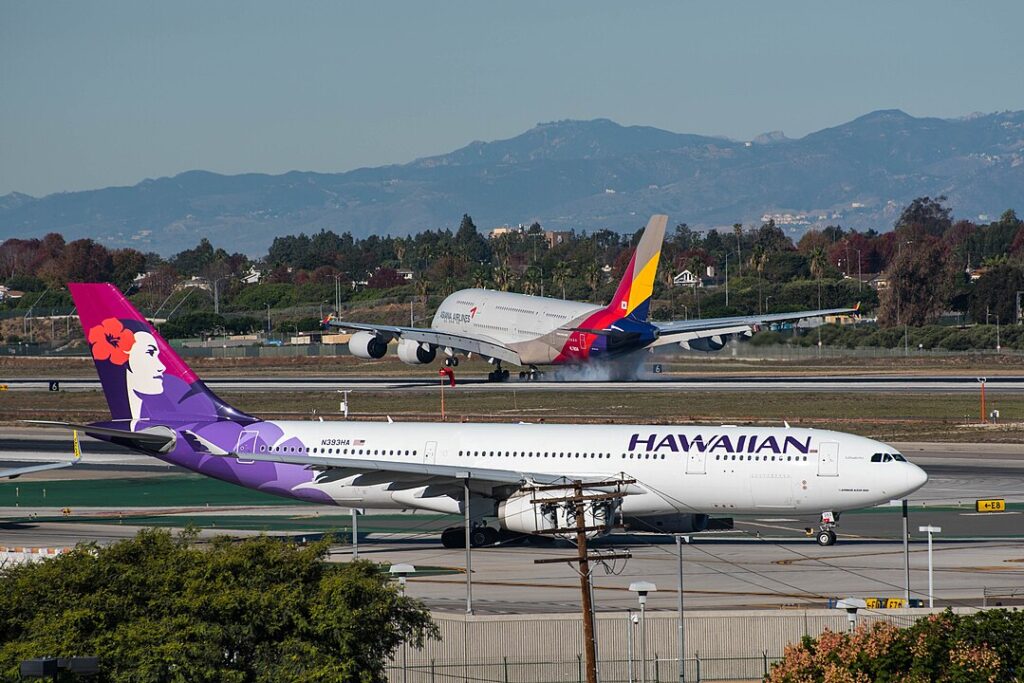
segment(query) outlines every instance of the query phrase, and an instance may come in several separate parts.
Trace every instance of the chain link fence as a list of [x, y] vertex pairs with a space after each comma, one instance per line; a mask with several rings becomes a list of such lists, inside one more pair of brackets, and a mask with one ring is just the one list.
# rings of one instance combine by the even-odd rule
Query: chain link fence
[[[516, 661], [505, 657], [498, 661], [481, 661], [451, 664], [432, 662], [403, 667], [399, 664], [389, 667], [386, 673], [391, 683], [444, 683], [452, 681], [466, 681], [496, 683], [583, 683], [586, 679], [583, 655], [578, 653], [575, 657], [559, 661]], [[753, 656], [731, 657], [694, 657], [685, 659], [685, 680], [690, 683], [725, 681], [761, 681], [781, 658], [763, 652]], [[641, 659], [598, 661], [598, 678], [601, 683], [676, 683], [680, 681], [679, 660], [654, 657], [646, 660], [646, 671]]]

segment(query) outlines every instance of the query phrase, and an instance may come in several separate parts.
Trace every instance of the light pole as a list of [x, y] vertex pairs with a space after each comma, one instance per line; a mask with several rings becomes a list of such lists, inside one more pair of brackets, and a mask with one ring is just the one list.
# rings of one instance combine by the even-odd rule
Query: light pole
[[927, 548], [928, 560], [928, 590], [929, 608], [934, 608], [933, 570], [933, 557], [932, 553], [933, 545], [933, 535], [942, 531], [941, 527], [928, 525], [930, 526], [920, 526], [919, 531], [928, 533], [928, 544]]
[[683, 563], [683, 546], [684, 540], [687, 544], [691, 540], [689, 536], [681, 535], [676, 535], [675, 538], [677, 547], [678, 563], [678, 601], [679, 623], [678, 631], [679, 643], [679, 679], [681, 683], [685, 683], [685, 637], [684, 614], [684, 591], [683, 584], [684, 580]]
[[630, 583], [629, 590], [638, 594], [638, 598], [641, 612], [640, 623], [640, 671], [641, 675], [640, 678], [641, 683], [646, 683], [646, 669], [647, 659], [646, 636], [646, 611], [647, 593], [654, 592], [658, 589], [654, 583], [643, 581]]
[[858, 292], [860, 292], [862, 288], [863, 282], [862, 276], [861, 253], [861, 249], [856, 250], [858, 257]]
[[214, 279], [213, 286], [214, 302], [215, 314], [219, 314], [219, 283], [228, 279], [227, 277], [223, 277]]
[[769, 310], [769, 302], [772, 297], [771, 295], [767, 295], [765, 298], [765, 308], [764, 313], [767, 314]]
[[627, 609], [627, 648], [628, 670], [628, 683], [634, 683], [634, 667], [633, 630], [638, 621], [638, 617], [633, 613], [632, 609]]
[[725, 259], [725, 304], [727, 309], [729, 305], [729, 287], [728, 264], [730, 252], [726, 252]]
[[[409, 564], [394, 564], [390, 566], [389, 572], [393, 575], [397, 577], [399, 582], [401, 591], [403, 596], [405, 596], [407, 576], [416, 572], [415, 566]], [[403, 641], [402, 653], [403, 683], [407, 680], [407, 644]]]
[[472, 592], [472, 569], [471, 540], [472, 528], [471, 530], [470, 493], [470, 472], [457, 472], [455, 478], [463, 482], [464, 492], [464, 508], [465, 542], [466, 586], [466, 615], [473, 615]]
[[267, 313], [267, 335], [269, 339], [271, 329], [270, 305], [271, 303], [266, 303]]
[[848, 631], [853, 632], [856, 628], [858, 610], [866, 608], [866, 601], [859, 598], [845, 598], [837, 601], [836, 608], [846, 610], [848, 617]]

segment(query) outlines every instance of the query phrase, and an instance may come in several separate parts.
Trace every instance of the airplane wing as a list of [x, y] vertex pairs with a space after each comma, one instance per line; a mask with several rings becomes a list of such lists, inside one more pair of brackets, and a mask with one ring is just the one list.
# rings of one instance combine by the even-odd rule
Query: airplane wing
[[64, 468], [72, 466], [75, 463], [72, 461], [52, 463], [0, 470], [0, 478], [7, 478], [14, 479], [23, 475], [44, 471]]
[[492, 340], [453, 334], [428, 328], [420, 328], [345, 321], [329, 317], [324, 321], [324, 325], [344, 329], [372, 332], [388, 340], [397, 339], [405, 339], [474, 354], [487, 358], [492, 358], [516, 365], [522, 365], [519, 354], [515, 351]]
[[668, 344], [686, 342], [698, 339], [733, 334], [744, 334], [752, 332], [755, 327], [776, 322], [786, 322], [833, 315], [856, 313], [859, 309], [859, 305], [852, 308], [823, 309], [759, 315], [687, 320], [661, 323], [652, 323], [658, 328], [659, 338], [650, 346], [660, 346]]
[[[303, 465], [310, 469], [329, 471], [340, 477], [358, 476], [353, 485], [367, 485], [388, 484], [394, 489], [406, 489], [424, 486], [428, 487], [428, 496], [445, 495], [458, 495], [455, 487], [466, 479], [474, 490], [490, 492], [494, 489], [505, 489], [505, 494], [525, 484], [568, 484], [580, 476], [569, 477], [547, 473], [419, 463], [282, 453], [260, 453], [256, 454], [227, 454], [228, 457], [236, 457], [247, 460]], [[608, 479], [606, 474], [587, 482], [587, 489], [620, 493], [626, 495], [645, 493], [646, 489], [636, 484], [600, 484]]]

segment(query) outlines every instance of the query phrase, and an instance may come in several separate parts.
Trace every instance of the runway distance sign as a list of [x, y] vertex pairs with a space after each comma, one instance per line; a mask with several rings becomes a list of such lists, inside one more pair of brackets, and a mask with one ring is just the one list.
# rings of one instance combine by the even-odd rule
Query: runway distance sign
[[1004, 512], [1006, 509], [1005, 499], [980, 499], [976, 501], [976, 512]]

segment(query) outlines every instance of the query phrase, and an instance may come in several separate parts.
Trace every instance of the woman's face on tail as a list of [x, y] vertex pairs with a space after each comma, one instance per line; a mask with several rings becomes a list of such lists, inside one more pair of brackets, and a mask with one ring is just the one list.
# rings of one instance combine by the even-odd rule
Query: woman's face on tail
[[163, 376], [166, 369], [159, 357], [159, 351], [156, 340], [151, 333], [144, 332], [135, 332], [135, 342], [129, 352], [128, 364], [129, 382], [132, 389], [138, 393], [150, 395], [161, 394], [163, 390]]

